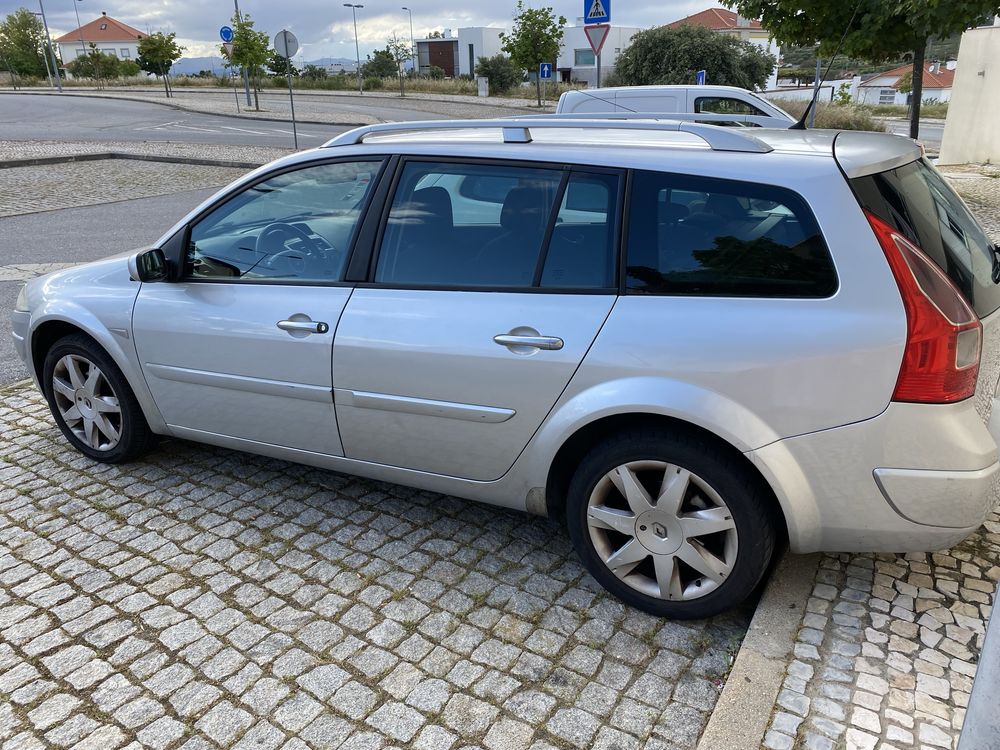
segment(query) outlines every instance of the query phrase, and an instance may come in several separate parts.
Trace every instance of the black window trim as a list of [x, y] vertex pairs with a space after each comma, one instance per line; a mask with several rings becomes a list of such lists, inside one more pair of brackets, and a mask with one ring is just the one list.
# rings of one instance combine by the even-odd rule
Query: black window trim
[[620, 259], [624, 257], [624, 247], [622, 243], [625, 193], [624, 187], [629, 169], [595, 165], [555, 163], [543, 161], [486, 157], [460, 157], [443, 155], [399, 155], [386, 196], [381, 206], [378, 230], [371, 247], [361, 248], [361, 253], [368, 252], [366, 280], [353, 282], [357, 288], [422, 291], [449, 291], [487, 293], [562, 294], [619, 295], [622, 282], [620, 278], [612, 279], [612, 284], [602, 288], [558, 287], [542, 287], [538, 285], [538, 271], [532, 286], [509, 286], [435, 285], [379, 282], [375, 280], [378, 259], [392, 204], [406, 165], [413, 162], [509, 167], [539, 169], [549, 169], [563, 173], [545, 237], [546, 243], [539, 254], [544, 258], [547, 254], [553, 223], [557, 216], [569, 175], [573, 173], [592, 174], [610, 174], [618, 177], [618, 191], [615, 202], [612, 252], [616, 254], [616, 261], [613, 265], [616, 271], [621, 267]]
[[[163, 244], [172, 251], [167, 258], [170, 271], [168, 281], [177, 283], [244, 284], [279, 286], [346, 287], [355, 285], [347, 279], [357, 250], [362, 227], [371, 209], [378, 209], [375, 199], [383, 185], [390, 166], [398, 157], [387, 154], [354, 154], [294, 163], [262, 174], [252, 181], [242, 185], [239, 189], [225, 194], [201, 210]], [[356, 163], [368, 161], [381, 163], [373, 180], [374, 184], [361, 207], [359, 219], [354, 228], [347, 250], [347, 258], [343, 280], [275, 279], [245, 279], [194, 277], [185, 275], [186, 258], [192, 228], [213, 211], [255, 186], [281, 175], [314, 167], [340, 163]]]
[[[841, 290], [841, 279], [836, 259], [817, 216], [808, 200], [798, 191], [786, 186], [765, 182], [654, 169], [629, 169], [629, 190], [626, 203], [627, 215], [622, 218], [623, 237], [620, 247], [620, 273], [619, 296], [687, 298], [730, 300], [773, 300], [803, 302], [827, 301], [836, 297]], [[825, 296], [795, 296], [748, 294], [704, 294], [657, 292], [645, 292], [629, 288], [627, 275], [629, 243], [628, 233], [630, 229], [631, 219], [632, 192], [635, 172], [652, 172], [671, 178], [683, 178], [703, 180], [729, 184], [746, 184], [759, 187], [772, 188], [785, 191], [800, 201], [815, 225], [828, 257], [835, 283], [830, 293]]]

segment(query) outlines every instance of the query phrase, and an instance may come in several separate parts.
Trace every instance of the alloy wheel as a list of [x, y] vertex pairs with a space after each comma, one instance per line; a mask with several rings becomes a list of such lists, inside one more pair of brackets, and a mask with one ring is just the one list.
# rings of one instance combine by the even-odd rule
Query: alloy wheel
[[52, 374], [52, 385], [55, 404], [64, 423], [81, 442], [93, 449], [101, 451], [109, 451], [116, 447], [121, 439], [122, 425], [122, 413], [118, 398], [105, 375], [95, 363], [81, 355], [67, 354], [58, 360]]
[[721, 497], [705, 480], [683, 467], [660, 461], [643, 460], [619, 465], [599, 479], [589, 497], [586, 520], [590, 539], [599, 558], [611, 572], [629, 586], [648, 596], [670, 601], [689, 601], [707, 595], [724, 583], [733, 570], [738, 550], [738, 534], [731, 512]]

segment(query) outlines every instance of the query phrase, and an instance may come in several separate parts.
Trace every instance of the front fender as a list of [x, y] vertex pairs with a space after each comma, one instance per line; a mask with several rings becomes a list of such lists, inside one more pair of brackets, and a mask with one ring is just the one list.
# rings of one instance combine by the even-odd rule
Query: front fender
[[690, 383], [661, 377], [648, 376], [626, 378], [598, 383], [577, 392], [565, 394], [535, 435], [520, 459], [524, 463], [520, 469], [533, 487], [545, 486], [550, 468], [558, 451], [573, 434], [590, 424], [607, 417], [631, 414], [649, 414], [669, 417], [693, 424], [714, 434], [744, 453], [777, 440], [781, 437], [755, 413], [722, 395]]
[[165, 434], [167, 427], [142, 376], [132, 336], [131, 315], [140, 284], [129, 280], [126, 260], [116, 258], [63, 271], [37, 280], [38, 286], [30, 298], [33, 302], [26, 343], [27, 365], [34, 381], [41, 388], [36, 372], [42, 362], [35, 362], [34, 345], [37, 334], [46, 324], [56, 321], [73, 326], [94, 339], [109, 355], [122, 372], [133, 391], [152, 431]]

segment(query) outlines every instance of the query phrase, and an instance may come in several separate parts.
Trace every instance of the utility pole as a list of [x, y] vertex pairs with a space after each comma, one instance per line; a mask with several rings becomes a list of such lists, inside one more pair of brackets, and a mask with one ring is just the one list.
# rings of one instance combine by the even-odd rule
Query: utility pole
[[419, 64], [417, 52], [414, 42], [412, 18], [412, 10], [407, 7], [403, 7], [400, 9], [407, 11], [409, 15], [410, 39], [411, 52], [413, 59], [413, 75], [416, 76], [419, 74]]
[[45, 30], [49, 54], [50, 55], [58, 91], [62, 94], [62, 84], [58, 68], [58, 62], [52, 45], [46, 18], [44, 12], [44, 8], [42, 4], [42, 0], [38, 0]]
[[[242, 75], [244, 84], [247, 109], [252, 105], [248, 73], [243, 65], [241, 66]], [[234, 0], [234, 5], [237, 21], [242, 25], [242, 19], [238, 4], [238, 0]]]
[[78, 25], [78, 29], [80, 36], [80, 42], [82, 55], [80, 56], [86, 55], [86, 48], [83, 37], [83, 33], [78, 8], [78, 2], [82, 2], [82, 0], [74, 0], [74, 8], [76, 15]]
[[[55, 87], [52, 77], [50, 67], [50, 63], [48, 54], [43, 54], [43, 61], [45, 66], [47, 79], [51, 88]], [[41, 17], [42, 14], [38, 12], [33, 12], [31, 13], [37, 17]]]
[[363, 93], [360, 56], [357, 25], [356, 10], [359, 9], [364, 8], [364, 5], [358, 4], [344, 3], [344, 7], [350, 7], [352, 10], [354, 25], [356, 48], [357, 70], [358, 87], [359, 93]]

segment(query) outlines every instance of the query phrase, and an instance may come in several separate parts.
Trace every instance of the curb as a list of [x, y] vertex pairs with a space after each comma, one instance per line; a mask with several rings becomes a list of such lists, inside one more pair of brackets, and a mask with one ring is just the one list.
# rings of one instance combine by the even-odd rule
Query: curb
[[240, 161], [163, 155], [137, 154], [118, 152], [95, 152], [97, 153], [75, 154], [46, 157], [37, 157], [0, 161], [0, 169], [78, 162], [108, 160], [132, 160], [202, 166], [212, 166], [245, 169], [254, 169], [261, 166], [262, 162], [244, 162]]
[[996, 604], [1000, 595], [1000, 584], [994, 595], [994, 609], [991, 615], [964, 721], [958, 744], [958, 750], [997, 750], [1000, 746], [1000, 716], [996, 710], [1000, 700], [1000, 618], [997, 614]]
[[779, 691], [814, 581], [820, 558], [820, 554], [798, 555], [786, 552], [776, 568], [757, 608], [719, 699], [697, 746], [697, 750], [759, 750]]

